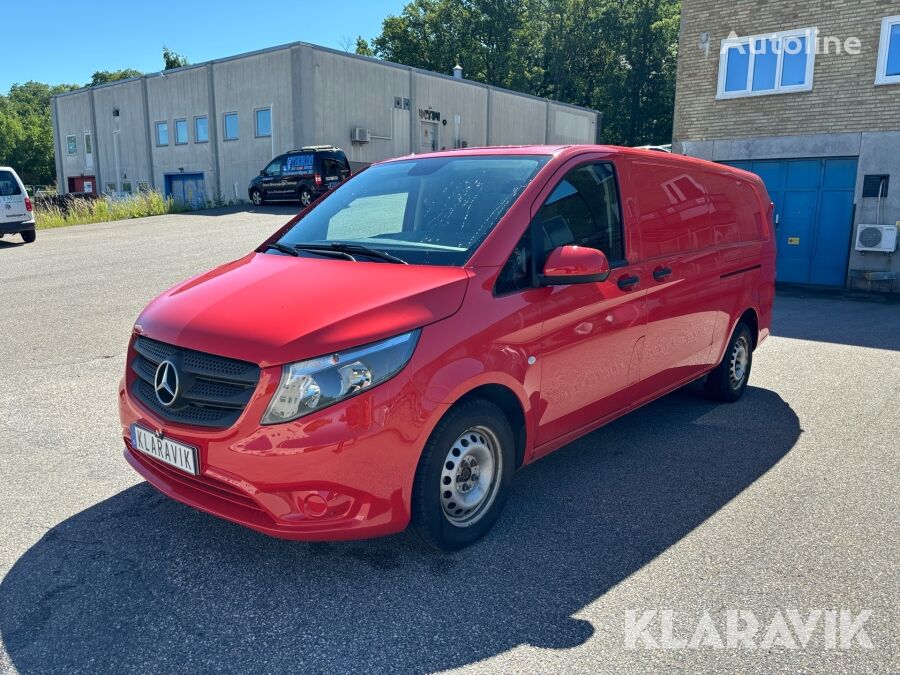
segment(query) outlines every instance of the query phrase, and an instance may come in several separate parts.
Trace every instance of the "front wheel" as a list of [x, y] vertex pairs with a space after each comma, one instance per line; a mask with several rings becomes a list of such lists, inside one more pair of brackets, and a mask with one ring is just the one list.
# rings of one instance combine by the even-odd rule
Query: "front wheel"
[[743, 323], [738, 323], [726, 348], [723, 360], [708, 376], [705, 385], [705, 390], [712, 399], [727, 402], [733, 402], [741, 398], [747, 386], [752, 365], [753, 349], [752, 335], [749, 328]]
[[255, 206], [262, 206], [265, 202], [260, 191], [255, 188], [251, 193], [251, 199]]
[[473, 543], [487, 532], [497, 520], [508, 496], [515, 466], [514, 436], [506, 417], [499, 407], [486, 399], [472, 399], [450, 410], [437, 426], [425, 447], [417, 469], [412, 498], [412, 523], [414, 531], [429, 544], [446, 551], [457, 550]]

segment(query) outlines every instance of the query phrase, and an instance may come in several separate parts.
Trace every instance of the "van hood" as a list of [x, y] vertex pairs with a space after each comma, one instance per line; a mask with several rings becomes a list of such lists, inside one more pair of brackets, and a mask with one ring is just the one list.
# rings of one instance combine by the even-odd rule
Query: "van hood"
[[139, 334], [178, 346], [256, 363], [264, 367], [297, 361], [387, 338], [444, 319], [460, 309], [469, 276], [464, 268], [305, 258], [259, 253], [254, 253], [187, 281], [158, 296], [141, 314], [134, 328]]

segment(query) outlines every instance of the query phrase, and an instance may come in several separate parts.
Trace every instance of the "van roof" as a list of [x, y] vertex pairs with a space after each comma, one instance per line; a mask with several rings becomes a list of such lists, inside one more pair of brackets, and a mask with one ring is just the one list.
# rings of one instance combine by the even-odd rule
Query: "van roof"
[[556, 156], [561, 155], [576, 156], [587, 152], [607, 154], [613, 156], [642, 157], [656, 161], [691, 167], [700, 170], [713, 171], [735, 175], [754, 182], [762, 181], [756, 174], [725, 165], [685, 155], [662, 152], [658, 150], [599, 144], [582, 144], [578, 145], [520, 145], [475, 147], [437, 151], [430, 153], [412, 154], [385, 160], [377, 163], [384, 163], [418, 157], [488, 156], [547, 155]]

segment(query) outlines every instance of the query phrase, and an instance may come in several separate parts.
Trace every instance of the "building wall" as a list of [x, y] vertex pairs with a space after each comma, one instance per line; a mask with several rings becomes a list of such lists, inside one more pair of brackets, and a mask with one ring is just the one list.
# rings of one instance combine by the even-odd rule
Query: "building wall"
[[[59, 184], [61, 190], [67, 190], [67, 178], [73, 176], [92, 175], [97, 176], [97, 166], [96, 153], [94, 153], [94, 165], [92, 169], [86, 166], [84, 138], [84, 132], [92, 133], [93, 125], [90, 91], [82, 91], [77, 94], [56, 98], [58, 133], [54, 134], [54, 141], [60, 145], [56, 149], [56, 155], [60, 160], [63, 175], [58, 177]], [[72, 155], [67, 154], [66, 135], [76, 135], [76, 154]]]
[[[715, 161], [837, 157], [857, 157], [858, 167], [853, 225], [854, 240], [849, 243], [848, 285], [853, 271], [885, 271], [900, 274], [900, 254], [862, 253], [855, 250], [855, 234], [860, 224], [876, 224], [880, 210], [880, 224], [900, 223], [900, 85], [874, 85], [882, 18], [900, 13], [897, 0], [791, 0], [781, 3], [733, 2], [726, 6], [718, 0], [684, 0], [682, 11], [673, 144], [674, 151]], [[717, 100], [720, 41], [733, 30], [739, 37], [803, 28], [818, 28], [820, 37], [860, 38], [860, 54], [816, 54], [812, 91]], [[872, 174], [889, 174], [890, 192], [879, 208], [878, 199], [862, 197], [863, 177]], [[709, 54], [700, 48], [700, 34], [709, 31]], [[893, 283], [893, 289], [900, 292], [900, 282]]]
[[[83, 130], [94, 130], [95, 170], [100, 191], [123, 180], [136, 191], [140, 181], [149, 181], [155, 189], [165, 190], [168, 175], [203, 173], [206, 200], [247, 200], [247, 184], [276, 155], [306, 145], [334, 144], [344, 148], [354, 168], [387, 158], [422, 151], [423, 122], [435, 121], [436, 148], [508, 144], [595, 143], [598, 113], [483, 85], [302, 43], [289, 45], [54, 96], [57, 154], [60, 158], [60, 189], [67, 190], [67, 177], [83, 173]], [[256, 137], [255, 110], [266, 107], [272, 110], [272, 136]], [[224, 115], [238, 113], [239, 139], [224, 140]], [[196, 142], [195, 117], [208, 117], [209, 142]], [[176, 144], [175, 121], [181, 119], [188, 123], [188, 143]], [[65, 134], [78, 133], [78, 156], [65, 155]], [[157, 145], [156, 122], [168, 123], [169, 144]], [[351, 142], [353, 128], [369, 129], [370, 143]], [[114, 138], [118, 138], [119, 171], [115, 170]]]
[[[125, 82], [114, 88], [98, 88], [87, 95], [93, 95], [96, 132], [95, 145], [95, 162], [99, 160], [100, 166], [106, 168], [102, 173], [102, 183], [99, 187], [101, 191], [108, 191], [110, 186], [115, 190], [122, 189], [122, 183], [131, 183], [133, 189], [137, 189], [139, 181], [151, 181], [150, 166], [146, 139], [145, 112], [143, 102], [142, 81], [138, 79]], [[118, 153], [118, 183], [116, 169], [116, 157]], [[116, 109], [119, 114], [114, 116]]]
[[[299, 138], [298, 146], [334, 143], [344, 148], [351, 162], [361, 165], [409, 152], [410, 125], [411, 109], [403, 109], [403, 100], [410, 97], [411, 71], [393, 66], [354, 59], [310, 47], [299, 47], [310, 62], [316, 96], [312, 97], [314, 121], [310, 133]], [[350, 143], [351, 128], [368, 128], [372, 136], [368, 144]], [[394, 101], [398, 96], [401, 100], [401, 107], [397, 108]]]
[[[207, 115], [209, 128], [215, 123], [210, 108], [208, 68], [203, 67], [175, 71], [145, 78], [147, 94], [148, 112], [146, 131], [145, 135], [149, 135], [149, 144], [153, 166], [153, 185], [160, 190], [164, 189], [166, 174], [185, 173], [203, 173], [208, 197], [215, 192], [216, 167], [214, 157], [215, 151], [213, 142], [197, 143], [195, 129], [195, 118]], [[180, 146], [175, 141], [175, 122], [178, 118], [186, 120], [188, 127], [188, 143]], [[158, 145], [156, 126], [158, 122], [167, 122], [169, 141], [165, 146]]]
[[[882, 18], [900, 12], [897, 0], [794, 0], [761, 3], [747, 0], [725, 3], [720, 0], [684, 0], [682, 10], [673, 141], [678, 142], [805, 133], [831, 133], [867, 131], [888, 131], [900, 129], [900, 86], [875, 86], [877, 56]], [[855, 55], [830, 53], [816, 55], [812, 91], [807, 92], [716, 100], [720, 43], [732, 30], [739, 36], [818, 27], [820, 37], [860, 38], [862, 53]], [[699, 47], [701, 33], [709, 32], [709, 54]]]
[[[216, 122], [219, 141], [219, 164], [222, 196], [226, 199], [247, 199], [247, 186], [251, 178], [257, 175], [274, 156], [296, 147], [294, 136], [294, 113], [292, 91], [292, 65], [290, 49], [283, 49], [213, 63]], [[255, 137], [255, 110], [262, 107], [272, 107], [272, 137]], [[239, 140], [226, 142], [224, 134], [224, 114], [236, 111], [239, 115]], [[300, 82], [301, 91], [306, 88], [306, 83]]]
[[500, 91], [492, 90], [490, 96], [490, 135], [489, 142], [494, 145], [511, 145], [526, 144], [542, 137], [546, 142], [547, 122], [547, 102], [535, 99], [527, 99]]

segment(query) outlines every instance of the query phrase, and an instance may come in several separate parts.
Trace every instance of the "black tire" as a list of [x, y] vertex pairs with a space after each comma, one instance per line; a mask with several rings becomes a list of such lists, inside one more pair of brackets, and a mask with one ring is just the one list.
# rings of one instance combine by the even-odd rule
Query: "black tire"
[[[467, 401], [451, 409], [438, 424], [425, 446], [416, 471], [412, 500], [412, 529], [426, 542], [443, 551], [458, 550], [473, 543], [491, 529], [501, 512], [509, 493], [515, 468], [515, 441], [508, 420], [500, 408], [488, 400], [475, 398]], [[465, 503], [456, 504], [455, 499], [468, 499], [474, 506], [468, 510]], [[497, 456], [488, 476], [488, 457]], [[495, 454], [491, 449], [492, 444], [497, 449]], [[481, 500], [473, 504], [481, 494]]]
[[712, 399], [724, 402], [735, 402], [741, 398], [747, 386], [752, 368], [753, 348], [753, 339], [749, 327], [743, 323], [738, 323], [728, 343], [722, 361], [708, 376], [704, 386], [705, 391]]
[[36, 231], [31, 230], [29, 231], [25, 231], [20, 233], [24, 243], [34, 243], [36, 239]]
[[254, 189], [250, 193], [251, 201], [257, 206], [263, 206], [266, 202], [260, 190]]
[[305, 208], [311, 204], [313, 200], [313, 196], [311, 191], [306, 187], [301, 187], [298, 195], [298, 199], [302, 207]]

